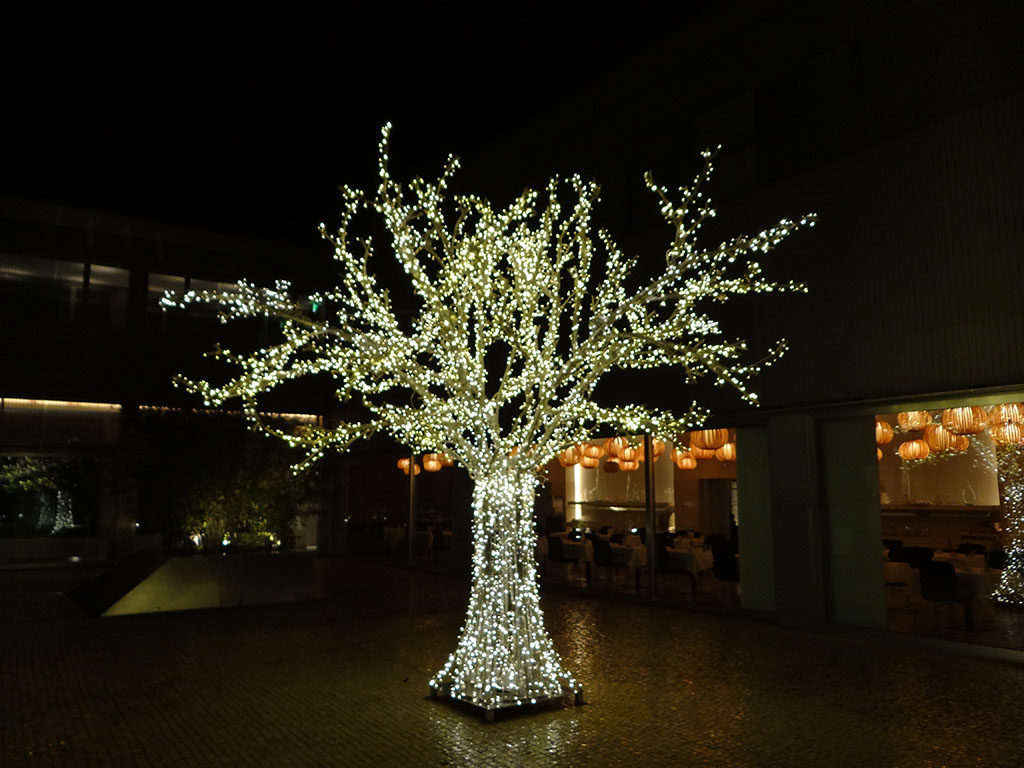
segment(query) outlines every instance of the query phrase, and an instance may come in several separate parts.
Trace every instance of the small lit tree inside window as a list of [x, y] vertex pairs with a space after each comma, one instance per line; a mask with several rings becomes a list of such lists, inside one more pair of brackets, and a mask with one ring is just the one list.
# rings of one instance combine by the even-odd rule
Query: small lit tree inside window
[[[450, 156], [437, 181], [396, 182], [389, 168], [389, 124], [379, 145], [379, 185], [373, 195], [344, 186], [340, 229], [320, 232], [332, 244], [340, 272], [339, 285], [299, 301], [285, 282], [266, 289], [241, 281], [238, 292], [196, 292], [164, 297], [167, 307], [206, 301], [220, 305], [222, 321], [268, 315], [281, 320], [283, 340], [249, 355], [216, 348], [213, 356], [235, 367], [233, 378], [221, 385], [180, 377], [177, 382], [212, 407], [238, 396], [253, 427], [274, 434], [306, 453], [298, 471], [332, 450], [345, 450], [356, 440], [382, 431], [416, 452], [442, 452], [464, 467], [473, 481], [473, 549], [471, 597], [456, 648], [430, 684], [435, 690], [490, 710], [578, 692], [580, 686], [563, 665], [544, 626], [538, 590], [534, 504], [541, 469], [563, 449], [592, 437], [599, 427], [619, 434], [675, 437], [708, 415], [695, 403], [680, 414], [639, 405], [604, 406], [593, 398], [599, 379], [613, 369], [675, 368], [686, 382], [710, 375], [755, 404], [749, 378], [783, 354], [782, 341], [758, 361], [747, 361], [744, 341], [727, 339], [706, 310], [738, 294], [804, 290], [800, 284], [768, 280], [754, 257], [769, 251], [796, 229], [813, 225], [813, 216], [784, 220], [754, 236], [740, 236], [704, 250], [695, 237], [714, 211], [701, 189], [712, 172], [713, 152], [707, 151], [692, 185], [673, 191], [645, 179], [673, 233], [658, 275], [641, 279], [633, 272], [638, 260], [625, 254], [606, 231], [592, 228], [598, 186], [577, 176], [549, 182], [544, 192], [528, 190], [503, 209], [478, 196], [452, 196], [447, 189], [459, 162]], [[332, 377], [339, 399], [361, 405], [367, 418], [290, 433], [260, 419], [257, 399], [286, 382], [323, 373]], [[416, 297], [412, 320], [407, 322], [373, 269], [382, 249], [399, 262]], [[359, 214], [377, 216], [388, 236], [387, 245], [355, 237], [350, 230]]]

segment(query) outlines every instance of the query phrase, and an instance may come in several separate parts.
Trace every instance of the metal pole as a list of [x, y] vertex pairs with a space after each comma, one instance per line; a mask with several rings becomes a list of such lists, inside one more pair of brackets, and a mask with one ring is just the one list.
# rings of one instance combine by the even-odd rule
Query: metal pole
[[408, 531], [408, 564], [413, 565], [416, 551], [416, 526], [415, 503], [415, 483], [416, 455], [411, 452], [409, 462], [409, 508]]
[[648, 565], [648, 583], [649, 595], [652, 600], [656, 600], [658, 595], [657, 571], [658, 559], [657, 545], [658, 545], [656, 512], [655, 504], [654, 466], [653, 443], [650, 433], [644, 433], [644, 453], [646, 520], [646, 541]]

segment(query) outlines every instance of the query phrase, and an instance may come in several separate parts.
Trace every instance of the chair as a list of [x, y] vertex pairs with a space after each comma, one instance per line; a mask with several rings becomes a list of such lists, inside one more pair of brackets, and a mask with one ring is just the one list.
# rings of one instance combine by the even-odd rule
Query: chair
[[890, 550], [889, 562], [906, 562], [913, 568], [920, 569], [922, 565], [932, 562], [932, 558], [934, 553], [934, 549], [926, 547], [904, 547], [895, 553]]
[[964, 612], [964, 629], [971, 632], [974, 627], [972, 606], [974, 595], [967, 589], [961, 588], [952, 564], [945, 562], [928, 561], [922, 564], [919, 570], [920, 574], [920, 590], [922, 598], [937, 605], [946, 604], [962, 604]]
[[[548, 550], [547, 559], [553, 562], [559, 563], [574, 564], [578, 565], [582, 560], [576, 556], [568, 557], [565, 552], [562, 537], [550, 535], [547, 537], [548, 545]], [[585, 563], [587, 579], [589, 582], [589, 563]]]
[[963, 554], [973, 554], [986, 555], [986, 545], [969, 542], [963, 542], [957, 546], [957, 552]]
[[735, 582], [739, 581], [739, 564], [736, 557], [737, 549], [734, 542], [719, 535], [712, 538], [711, 545], [714, 560], [713, 569], [714, 576], [721, 580]]
[[593, 562], [595, 566], [613, 569], [613, 574], [624, 568], [626, 564], [623, 562], [615, 562], [610, 542], [604, 539], [599, 536], [595, 536], [592, 540], [593, 552]]
[[990, 568], [995, 569], [1002, 569], [1005, 567], [1006, 555], [1004, 550], [998, 549], [992, 551], [988, 556], [988, 563]]

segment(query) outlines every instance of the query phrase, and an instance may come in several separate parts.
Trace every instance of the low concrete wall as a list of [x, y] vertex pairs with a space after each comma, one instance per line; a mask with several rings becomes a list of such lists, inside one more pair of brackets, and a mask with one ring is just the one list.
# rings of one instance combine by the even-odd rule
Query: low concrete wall
[[171, 558], [104, 612], [104, 616], [315, 600], [324, 597], [313, 554], [303, 553], [233, 553], [189, 556]]

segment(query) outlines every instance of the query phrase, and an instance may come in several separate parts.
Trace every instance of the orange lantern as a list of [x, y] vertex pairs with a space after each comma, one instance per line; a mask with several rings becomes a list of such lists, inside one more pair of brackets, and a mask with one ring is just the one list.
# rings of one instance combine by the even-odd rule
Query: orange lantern
[[698, 446], [695, 442], [692, 434], [691, 433], [689, 444], [690, 453], [697, 459], [710, 459], [714, 457], [714, 449], [709, 449]]
[[639, 467], [639, 461], [631, 461], [620, 459], [618, 465], [622, 471], [636, 471]]
[[954, 441], [947, 450], [950, 452], [964, 452], [970, 447], [970, 439], [964, 435], [953, 435]]
[[558, 460], [561, 466], [566, 467], [574, 465], [578, 463], [580, 459], [580, 455], [579, 454], [574, 446], [570, 446], [562, 451], [558, 455]]
[[992, 406], [988, 413], [989, 423], [993, 425], [1010, 424], [1019, 424], [1024, 423], [1024, 404], [1020, 403], [1010, 403], [1008, 404], [999, 404]]
[[583, 455], [578, 463], [585, 468], [596, 468], [600, 463], [600, 458]]
[[720, 461], [724, 462], [735, 461], [736, 459], [736, 444], [733, 442], [727, 442], [715, 451], [715, 457]]
[[630, 462], [638, 462], [640, 458], [640, 453], [638, 449], [626, 447], [628, 448], [621, 449], [618, 455], [618, 458], [623, 461]]
[[697, 464], [696, 458], [688, 452], [678, 454], [677, 458], [674, 462], [677, 467], [681, 470], [692, 470], [696, 468]]
[[1006, 423], [993, 426], [990, 429], [990, 433], [993, 440], [996, 444], [1002, 446], [1020, 444], [1024, 435], [1024, 428], [1021, 424], [1015, 423]]
[[925, 410], [899, 412], [897, 418], [897, 422], [902, 429], [910, 431], [917, 430], [921, 430], [928, 424], [932, 422], [931, 412]]
[[885, 420], [876, 418], [875, 423], [875, 430], [876, 444], [880, 446], [890, 443], [893, 438], [893, 427]]
[[883, 453], [881, 449], [882, 448], [876, 448], [877, 455], [877, 459], [880, 463], [883, 457]]
[[586, 457], [599, 460], [604, 453], [603, 449], [599, 446], [591, 443], [584, 443], [582, 453], [583, 457]]
[[407, 475], [409, 471], [410, 461], [410, 457], [402, 457], [397, 462], [397, 467], [405, 472]]
[[629, 442], [627, 438], [620, 436], [609, 438], [605, 441], [604, 448], [608, 455], [613, 456], [619, 456], [622, 449], [629, 447]]
[[422, 464], [424, 470], [430, 472], [435, 472], [440, 471], [443, 465], [440, 459], [440, 455], [436, 453], [428, 453], [423, 455]]
[[929, 454], [930, 450], [926, 441], [922, 439], [914, 439], [903, 443], [899, 447], [899, 454], [901, 458], [908, 461], [925, 459]]
[[984, 409], [979, 406], [964, 406], [945, 409], [942, 414], [942, 426], [951, 433], [962, 435], [979, 434], [988, 426], [988, 415]]
[[924, 429], [923, 438], [928, 445], [931, 451], [940, 452], [950, 451], [952, 449], [957, 437], [962, 437], [950, 432], [940, 425], [936, 424], [928, 424]]
[[729, 429], [705, 429], [691, 432], [691, 446], [705, 450], [715, 450], [725, 444], [729, 439]]

